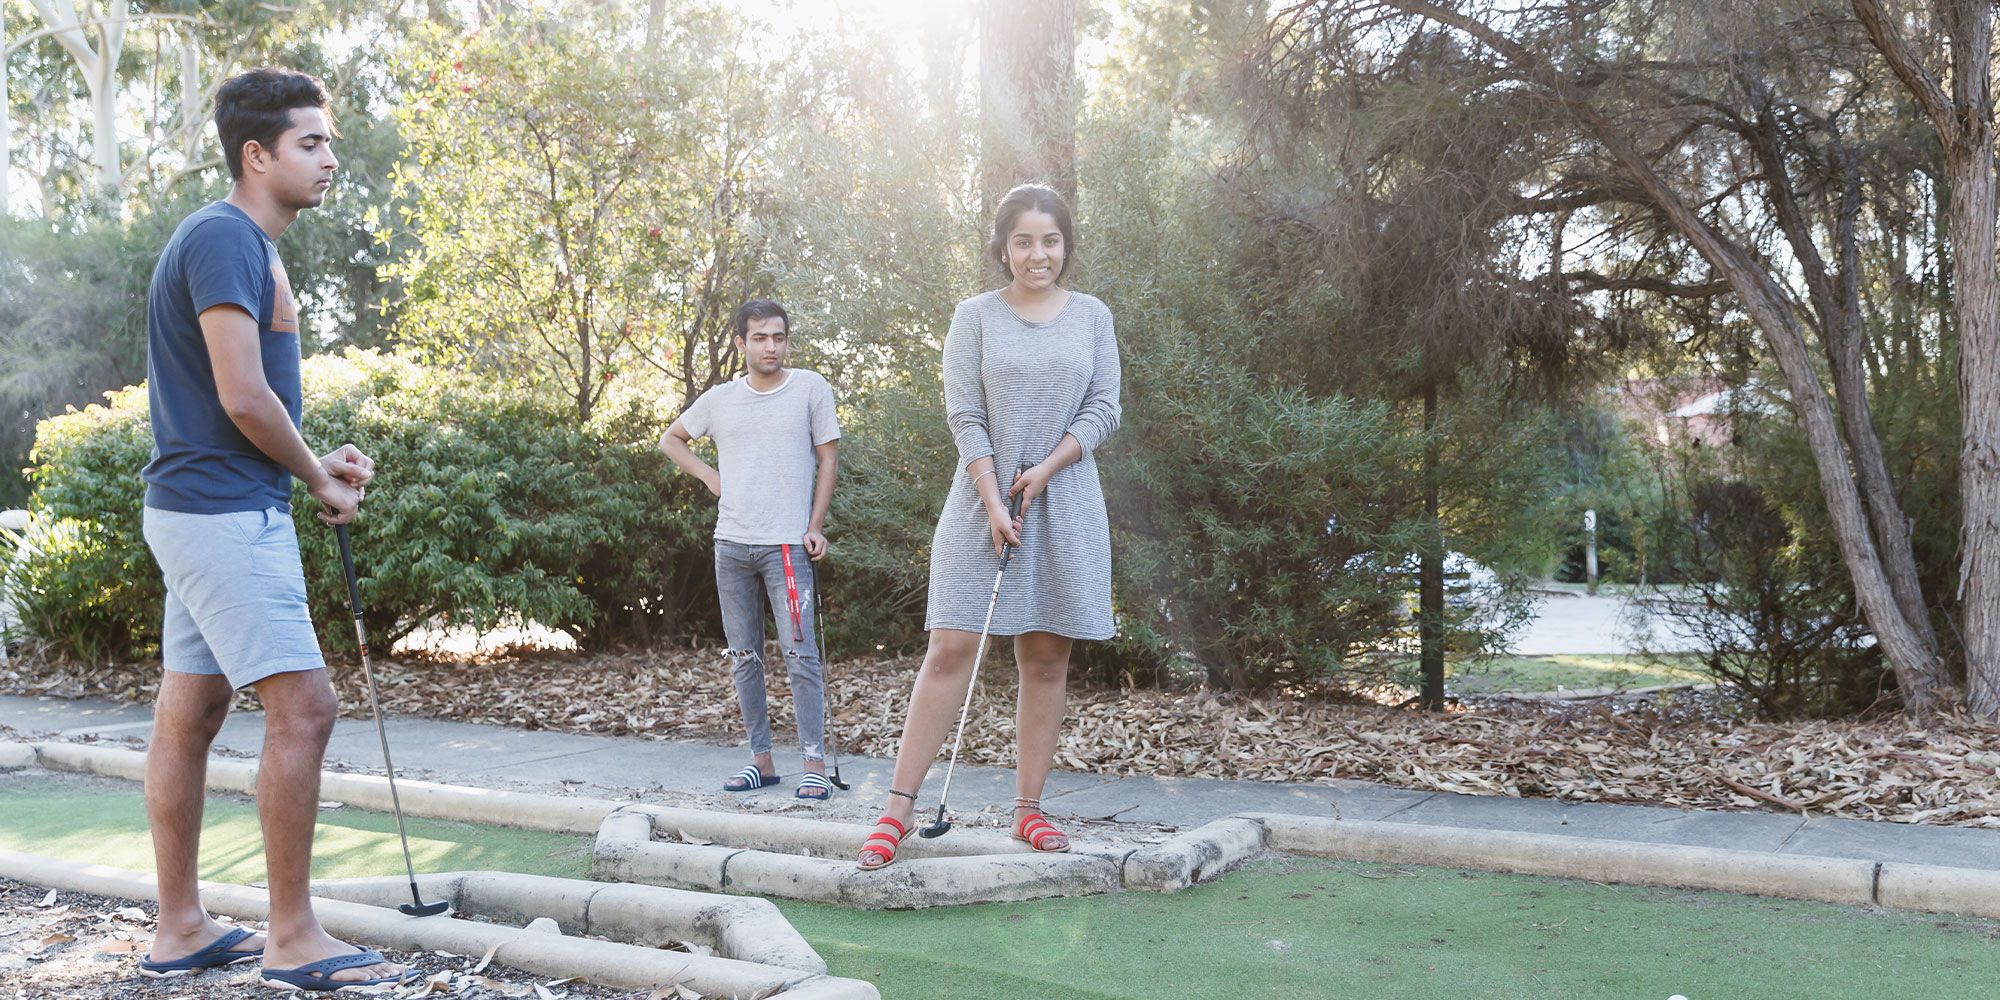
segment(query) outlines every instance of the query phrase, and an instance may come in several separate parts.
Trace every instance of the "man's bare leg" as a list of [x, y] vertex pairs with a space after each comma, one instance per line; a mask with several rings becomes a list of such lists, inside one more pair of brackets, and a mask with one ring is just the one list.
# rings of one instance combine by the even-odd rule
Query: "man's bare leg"
[[[318, 922], [309, 897], [310, 864], [324, 751], [337, 715], [337, 702], [325, 669], [276, 673], [252, 685], [265, 706], [265, 740], [258, 773], [257, 800], [264, 837], [270, 904], [270, 938], [264, 963], [267, 968], [292, 969], [321, 960], [355, 953], [357, 949], [328, 935]], [[397, 976], [404, 968], [391, 962], [336, 972], [331, 978], [340, 982]]]
[[[221, 676], [164, 671], [155, 708], [153, 729], [146, 762], [145, 795], [149, 823], [155, 849], [160, 912], [150, 958], [159, 963], [183, 958], [212, 945], [227, 930], [204, 911], [198, 895], [198, 851], [205, 797], [205, 773], [209, 750], [227, 714], [233, 693], [228, 681]], [[262, 933], [235, 944], [231, 951], [253, 952], [265, 944]]]

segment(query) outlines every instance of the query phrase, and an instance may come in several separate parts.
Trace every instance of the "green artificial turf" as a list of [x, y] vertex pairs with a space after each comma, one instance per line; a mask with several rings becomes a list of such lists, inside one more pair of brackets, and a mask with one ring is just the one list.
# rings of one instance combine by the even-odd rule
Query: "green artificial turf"
[[[884, 996], [967, 1000], [1260, 997], [1407, 1000], [1665, 1000], [1676, 993], [1692, 1000], [1829, 1000], [1987, 995], [2000, 976], [2000, 922], [1711, 893], [1599, 885], [1554, 879], [1292, 858], [1265, 860], [1178, 894], [1135, 892], [1070, 899], [880, 913], [779, 899], [780, 908], [838, 975], [876, 981]], [[152, 863], [141, 798], [129, 782], [0, 774], [0, 848], [150, 871]], [[588, 863], [586, 838], [412, 819], [412, 846], [420, 870], [492, 869], [581, 878]], [[379, 875], [401, 871], [392, 817], [342, 808], [323, 813], [316, 843], [316, 877]], [[212, 796], [206, 819], [202, 876], [219, 881], [253, 881], [264, 875], [253, 806], [233, 796]]]
[[[134, 870], [153, 871], [154, 862], [143, 799], [137, 784], [0, 774], [0, 848]], [[412, 858], [418, 871], [498, 870], [576, 878], [587, 877], [590, 838], [407, 817]], [[403, 873], [403, 865], [393, 815], [350, 808], [322, 809], [315, 835], [313, 877], [336, 878]], [[265, 879], [261, 833], [253, 803], [234, 795], [210, 794], [204, 814], [200, 877], [212, 881], [246, 883]]]
[[1343, 1000], [1568, 1000], [1572, 998], [1760, 1000], [1985, 996], [2000, 975], [2000, 923], [1720, 894], [1609, 886], [1552, 879], [1303, 859], [1264, 861], [1209, 884], [1171, 895], [1137, 892], [1074, 899], [894, 912], [867, 912], [780, 900], [778, 905], [839, 975], [876, 981], [885, 997], [1016, 998], [1339, 998]]

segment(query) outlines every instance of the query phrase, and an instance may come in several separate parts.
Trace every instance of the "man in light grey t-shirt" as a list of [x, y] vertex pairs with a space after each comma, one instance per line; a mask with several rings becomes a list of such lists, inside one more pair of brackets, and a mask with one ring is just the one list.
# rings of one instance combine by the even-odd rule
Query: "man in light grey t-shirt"
[[[815, 563], [828, 551], [823, 529], [837, 473], [839, 431], [830, 384], [816, 372], [784, 367], [790, 346], [788, 314], [775, 302], [754, 299], [740, 307], [734, 316], [735, 344], [747, 367], [744, 377], [711, 388], [686, 408], [661, 438], [660, 449], [684, 471], [699, 479], [720, 498], [714, 543], [717, 587], [736, 691], [754, 761], [722, 786], [729, 791], [745, 791], [777, 784], [762, 653], [764, 610], [769, 606], [787, 666], [805, 770], [795, 794], [801, 799], [822, 800], [832, 794], [824, 766], [824, 690], [813, 603], [817, 599]], [[693, 452], [690, 442], [706, 435], [716, 443], [718, 471]]]

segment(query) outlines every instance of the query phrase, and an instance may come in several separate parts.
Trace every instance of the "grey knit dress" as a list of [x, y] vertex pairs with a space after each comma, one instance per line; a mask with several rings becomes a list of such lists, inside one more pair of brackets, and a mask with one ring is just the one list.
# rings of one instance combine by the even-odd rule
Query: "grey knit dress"
[[933, 539], [926, 627], [978, 632], [984, 624], [998, 559], [993, 550], [988, 519], [966, 465], [981, 457], [991, 455], [1003, 499], [1020, 468], [1044, 460], [1069, 433], [1083, 445], [1083, 459], [1057, 472], [1025, 515], [1020, 547], [1006, 572], [991, 627], [994, 636], [1046, 631], [1074, 639], [1103, 640], [1113, 636], [1108, 516], [1093, 452], [1120, 424], [1120, 367], [1111, 312], [1099, 299], [1073, 291], [1056, 317], [1043, 323], [1023, 320], [997, 292], [983, 293], [957, 305], [942, 352], [946, 415], [959, 452], [953, 481]]

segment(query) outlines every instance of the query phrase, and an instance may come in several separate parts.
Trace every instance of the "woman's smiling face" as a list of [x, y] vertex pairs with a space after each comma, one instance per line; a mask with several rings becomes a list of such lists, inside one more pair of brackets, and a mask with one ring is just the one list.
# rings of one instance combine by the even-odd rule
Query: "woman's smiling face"
[[1041, 292], [1052, 288], [1062, 273], [1067, 249], [1060, 229], [1055, 218], [1047, 212], [1029, 210], [1020, 214], [1006, 240], [1006, 249], [1009, 271], [1015, 287], [1023, 291]]

